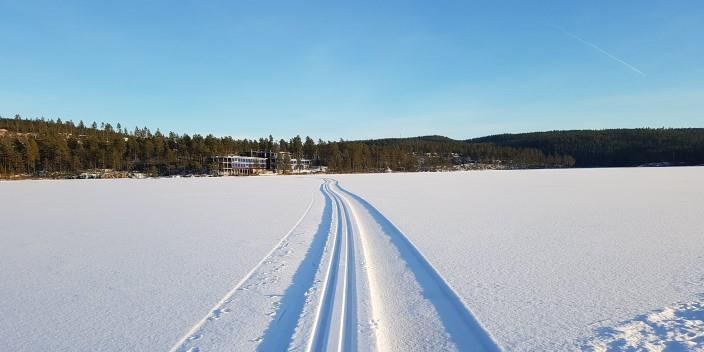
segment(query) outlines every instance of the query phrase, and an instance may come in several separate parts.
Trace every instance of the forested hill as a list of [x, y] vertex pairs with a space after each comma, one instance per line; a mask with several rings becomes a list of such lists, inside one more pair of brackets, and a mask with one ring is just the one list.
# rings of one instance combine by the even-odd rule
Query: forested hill
[[209, 174], [217, 172], [217, 165], [213, 163], [212, 156], [228, 154], [246, 154], [254, 150], [290, 152], [293, 158], [311, 159], [313, 166], [327, 166], [330, 172], [428, 171], [462, 169], [519, 169], [526, 168], [635, 166], [654, 163], [668, 163], [674, 165], [691, 165], [704, 164], [704, 129], [649, 129], [582, 131], [562, 131], [492, 136], [463, 141], [440, 136], [348, 141], [324, 141], [306, 136], [275, 140], [273, 136], [251, 139], [167, 133], [138, 127], [130, 131], [120, 125], [103, 124], [41, 119], [25, 119], [15, 115], [15, 118], [0, 118], [0, 177], [70, 177], [90, 170], [111, 170], [118, 173], [141, 172], [151, 175], [196, 174]]
[[569, 155], [575, 158], [575, 167], [626, 167], [659, 163], [664, 163], [674, 165], [704, 165], [704, 128], [661, 128], [657, 129], [643, 128], [635, 129], [575, 130], [495, 135], [467, 140], [466, 143], [488, 143], [500, 146], [516, 148], [535, 148], [547, 154], [551, 153]]
[[468, 143], [439, 136], [361, 141], [328, 141], [298, 136], [288, 139], [275, 140], [273, 136], [256, 139], [238, 139], [210, 135], [163, 133], [159, 130], [153, 131], [145, 127], [130, 130], [119, 124], [114, 125], [56, 120], [27, 119], [17, 116], [13, 118], [0, 118], [0, 177], [68, 177], [84, 171], [97, 170], [110, 170], [124, 172], [138, 171], [153, 175], [194, 174], [212, 173], [218, 170], [211, 157], [216, 155], [249, 153], [256, 150], [290, 152], [293, 157], [311, 159], [314, 166], [324, 165], [332, 172], [361, 172], [446, 170], [459, 167], [467, 163], [481, 167], [522, 168], [571, 167], [575, 161], [569, 156], [544, 153], [536, 149], [503, 147], [485, 143]]

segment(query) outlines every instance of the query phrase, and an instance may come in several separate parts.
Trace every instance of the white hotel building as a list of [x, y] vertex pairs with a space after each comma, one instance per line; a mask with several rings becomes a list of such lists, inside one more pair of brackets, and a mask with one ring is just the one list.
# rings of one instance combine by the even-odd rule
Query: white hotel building
[[[252, 156], [232, 155], [216, 156], [211, 159], [218, 165], [218, 173], [224, 176], [247, 175], [255, 175], [263, 173], [277, 173], [282, 171], [277, 169], [277, 159], [281, 153], [260, 152], [252, 153], [258, 156]], [[307, 159], [301, 159], [300, 162], [296, 159], [290, 159], [290, 171], [293, 173], [310, 172], [311, 161]]]

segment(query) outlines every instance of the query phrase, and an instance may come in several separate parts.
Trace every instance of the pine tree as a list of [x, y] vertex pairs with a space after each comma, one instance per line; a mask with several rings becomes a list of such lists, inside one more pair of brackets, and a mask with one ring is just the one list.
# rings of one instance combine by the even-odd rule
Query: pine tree
[[25, 145], [25, 154], [24, 158], [26, 163], [27, 171], [32, 174], [36, 174], [36, 163], [39, 158], [39, 147], [34, 138], [35, 137], [29, 137]]

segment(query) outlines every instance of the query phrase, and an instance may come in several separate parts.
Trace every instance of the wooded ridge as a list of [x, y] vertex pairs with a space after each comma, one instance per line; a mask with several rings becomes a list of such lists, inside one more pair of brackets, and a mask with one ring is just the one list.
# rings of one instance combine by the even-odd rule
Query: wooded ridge
[[664, 163], [670, 165], [687, 165], [704, 164], [704, 129], [632, 129], [577, 131], [558, 131], [534, 133], [497, 135], [467, 140], [455, 140], [441, 136], [348, 141], [328, 141], [298, 136], [288, 139], [275, 140], [271, 135], [257, 139], [237, 139], [225, 137], [164, 133], [157, 129], [154, 133], [146, 127], [129, 130], [118, 123], [115, 127], [108, 123], [86, 125], [82, 122], [38, 119], [25, 119], [17, 115], [13, 118], [0, 118], [0, 175], [4, 177], [65, 177], [89, 170], [106, 169], [129, 172], [141, 172], [152, 176], [183, 174], [211, 174], [218, 169], [211, 158], [216, 155], [241, 154], [253, 151], [289, 151], [293, 158], [311, 159], [313, 166], [327, 166], [329, 172], [429, 171], [474, 168], [499, 168], [518, 169], [523, 168], [636, 166], [653, 163]]

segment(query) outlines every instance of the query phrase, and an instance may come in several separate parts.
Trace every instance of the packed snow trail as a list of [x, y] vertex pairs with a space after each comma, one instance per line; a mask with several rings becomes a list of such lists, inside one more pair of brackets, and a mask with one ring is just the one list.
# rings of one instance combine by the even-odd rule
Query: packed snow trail
[[354, 306], [352, 285], [350, 272], [354, 270], [351, 240], [352, 233], [348, 214], [339, 197], [330, 188], [330, 182], [325, 182], [324, 186], [327, 194], [333, 198], [337, 217], [335, 240], [335, 246], [332, 259], [326, 275], [324, 294], [313, 327], [307, 351], [337, 351], [352, 350], [356, 333], [350, 329], [357, 324], [352, 319]]
[[312, 206], [290, 233], [240, 284], [221, 300], [202, 321], [196, 324], [170, 351], [212, 351], [247, 350], [270, 351], [290, 350], [301, 351], [344, 351], [367, 350], [390, 351], [499, 351], [496, 343], [474, 318], [460, 298], [401, 231], [365, 200], [340, 187], [335, 180], [325, 179]]
[[333, 189], [340, 197], [351, 215], [351, 219], [362, 244], [370, 291], [372, 312], [371, 318], [375, 326], [376, 348], [382, 351], [419, 351], [440, 350], [479, 351], [495, 351], [500, 349], [490, 336], [475, 319], [460, 298], [400, 230], [367, 201], [340, 187], [335, 180]]

